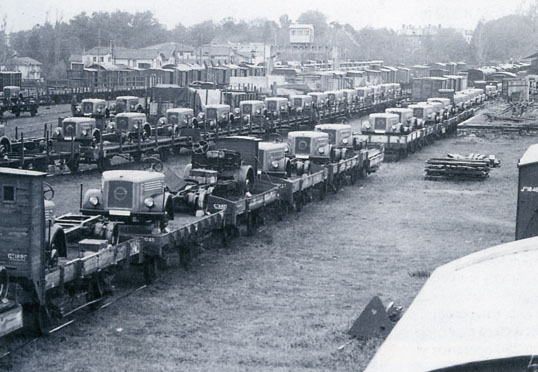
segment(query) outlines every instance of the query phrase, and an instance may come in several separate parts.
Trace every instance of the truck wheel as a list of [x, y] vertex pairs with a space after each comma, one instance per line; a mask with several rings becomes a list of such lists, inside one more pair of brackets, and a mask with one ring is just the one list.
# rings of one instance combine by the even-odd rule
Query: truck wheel
[[31, 117], [35, 117], [37, 113], [37, 110], [35, 109], [31, 109], [30, 112]]

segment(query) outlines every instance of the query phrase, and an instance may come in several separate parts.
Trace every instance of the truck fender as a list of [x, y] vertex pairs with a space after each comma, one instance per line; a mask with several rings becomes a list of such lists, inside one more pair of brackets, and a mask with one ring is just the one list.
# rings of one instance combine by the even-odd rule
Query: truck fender
[[[94, 210], [98, 211], [103, 209], [103, 200], [102, 193], [100, 189], [91, 189], [87, 190], [83, 198], [82, 205], [82, 209], [85, 210]], [[97, 197], [99, 203], [95, 206], [90, 202], [90, 197]]]
[[[57, 257], [67, 257], [67, 242], [66, 238], [65, 233], [62, 227], [58, 225], [52, 225], [50, 233], [53, 238], [48, 239], [46, 244], [51, 256], [47, 259], [54, 259], [53, 255], [57, 255]], [[53, 253], [53, 249], [57, 251]], [[48, 233], [48, 226], [47, 231]]]
[[98, 129], [94, 129], [92, 133], [92, 135], [94, 139], [95, 143], [100, 143], [101, 141], [101, 131]]
[[251, 165], [242, 165], [239, 171], [236, 175], [236, 182], [238, 182], [240, 191], [245, 192], [250, 192], [253, 188], [255, 180], [255, 173]]
[[149, 123], [145, 123], [143, 126], [143, 136], [145, 136], [145, 138], [149, 138], [151, 135], [151, 127]]
[[1, 137], [0, 140], [0, 157], [3, 157], [7, 155], [7, 153], [11, 152], [11, 143], [8, 137]]

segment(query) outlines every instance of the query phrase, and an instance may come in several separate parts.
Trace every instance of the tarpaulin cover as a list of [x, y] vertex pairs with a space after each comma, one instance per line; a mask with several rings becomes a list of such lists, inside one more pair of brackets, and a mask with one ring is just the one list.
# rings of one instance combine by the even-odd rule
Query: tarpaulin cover
[[182, 87], [170, 84], [158, 84], [153, 90], [153, 102], [162, 103], [172, 103], [174, 107], [182, 107], [193, 108], [195, 114], [199, 113], [202, 109], [202, 102], [199, 95], [197, 94], [196, 90], [188, 87]]

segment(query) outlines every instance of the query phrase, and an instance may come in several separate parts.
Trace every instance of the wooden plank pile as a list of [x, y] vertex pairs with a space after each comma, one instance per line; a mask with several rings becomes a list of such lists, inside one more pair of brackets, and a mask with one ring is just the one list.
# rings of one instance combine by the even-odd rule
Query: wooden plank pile
[[463, 156], [456, 154], [448, 154], [448, 156], [441, 158], [432, 158], [426, 161], [425, 173], [426, 172], [425, 178], [429, 180], [483, 180], [489, 177], [490, 168], [500, 166], [500, 161], [493, 155], [485, 156], [487, 155], [471, 154], [468, 156]]

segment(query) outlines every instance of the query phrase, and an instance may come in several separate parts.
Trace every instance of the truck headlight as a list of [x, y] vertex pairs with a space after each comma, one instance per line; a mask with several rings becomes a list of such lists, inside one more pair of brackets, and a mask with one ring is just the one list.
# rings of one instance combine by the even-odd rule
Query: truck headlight
[[319, 149], [318, 147], [318, 151], [320, 154], [324, 154], [325, 150], [324, 147], [320, 147]]
[[343, 138], [342, 141], [344, 144], [348, 144], [349, 140], [348, 142], [348, 138]]
[[396, 125], [392, 125], [391, 128], [392, 131], [396, 131]]
[[138, 130], [138, 126], [139, 128], [138, 124], [134, 124], [133, 127], [133, 129]]
[[144, 199], [144, 203], [146, 207], [151, 208], [154, 206], [154, 199], [151, 197], [147, 197], [149, 198]]
[[58, 128], [55, 129], [56, 136], [57, 134], [58, 136], [62, 134], [62, 129], [58, 127]]
[[99, 203], [99, 198], [96, 196], [91, 196], [89, 199], [89, 201], [94, 207], [98, 205]]
[[273, 114], [273, 116], [277, 116], [278, 115], [277, 111], [274, 111]]
[[259, 109], [257, 109], [256, 112], [258, 115], [261, 114], [261, 110]]
[[274, 168], [278, 168], [279, 166], [279, 162], [277, 161], [272, 161], [272, 163], [271, 163], [273, 167]]
[[83, 136], [87, 136], [88, 132], [85, 128], [83, 131], [82, 129], [82, 134]]

